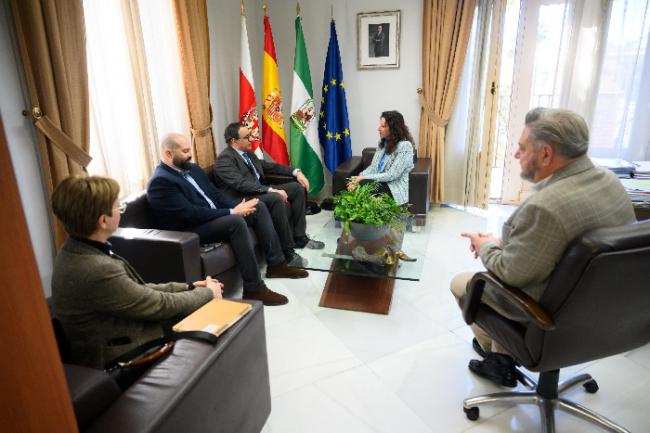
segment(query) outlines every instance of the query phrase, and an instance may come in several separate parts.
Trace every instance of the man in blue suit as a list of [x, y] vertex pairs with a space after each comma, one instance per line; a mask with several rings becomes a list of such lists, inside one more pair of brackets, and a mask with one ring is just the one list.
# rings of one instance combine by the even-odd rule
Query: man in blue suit
[[199, 235], [201, 243], [228, 242], [234, 251], [243, 280], [244, 298], [260, 300], [266, 305], [282, 305], [288, 302], [287, 297], [269, 290], [262, 280], [254, 251], [254, 246], [247, 226], [251, 226], [255, 232], [268, 264], [266, 278], [304, 278], [309, 275], [305, 270], [288, 268], [281, 246], [266, 205], [256, 199], [238, 202], [230, 199], [213, 185], [199, 166], [190, 162], [191, 158], [191, 148], [187, 139], [181, 134], [172, 133], [165, 136], [162, 141], [162, 160], [149, 181], [147, 189], [147, 198], [159, 227], [164, 229], [194, 232]]

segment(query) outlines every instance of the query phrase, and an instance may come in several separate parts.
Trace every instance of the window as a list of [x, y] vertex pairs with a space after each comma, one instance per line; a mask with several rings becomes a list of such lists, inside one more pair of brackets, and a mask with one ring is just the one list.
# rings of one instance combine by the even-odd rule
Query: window
[[90, 106], [90, 153], [93, 159], [88, 168], [90, 174], [114, 177], [120, 185], [122, 196], [142, 191], [155, 166], [159, 161], [158, 138], [168, 132], [179, 132], [189, 136], [189, 117], [183, 91], [179, 49], [175, 36], [176, 32], [171, 0], [153, 2], [132, 0], [117, 2], [84, 0], [84, 9], [86, 24]]
[[[650, 159], [650, 125], [647, 120], [650, 109], [650, 59], [647, 53], [650, 22], [649, 0], [614, 0], [607, 2], [580, 0], [522, 0], [516, 36], [514, 63], [511, 76], [503, 68], [510, 63], [508, 45], [514, 32], [510, 23], [516, 12], [515, 2], [508, 2], [504, 32], [504, 47], [501, 60], [502, 67], [499, 88], [501, 98], [508, 98], [509, 105], [502, 99], [499, 103], [497, 150], [492, 172], [491, 198], [500, 198], [503, 203], [518, 203], [529, 193], [531, 185], [519, 179], [519, 165], [512, 155], [524, 123], [525, 113], [531, 108], [538, 106], [567, 108], [577, 112], [585, 118], [590, 127], [591, 135], [589, 155], [603, 157], [619, 157], [634, 160]], [[506, 112], [508, 117], [507, 122], [502, 122]]]
[[590, 155], [602, 157], [619, 157], [632, 160], [643, 160], [650, 159], [650, 137], [648, 125], [649, 107], [647, 102], [650, 98], [650, 61], [647, 50], [650, 22], [650, 3], [646, 0], [614, 0], [611, 5], [601, 70], [591, 131]]

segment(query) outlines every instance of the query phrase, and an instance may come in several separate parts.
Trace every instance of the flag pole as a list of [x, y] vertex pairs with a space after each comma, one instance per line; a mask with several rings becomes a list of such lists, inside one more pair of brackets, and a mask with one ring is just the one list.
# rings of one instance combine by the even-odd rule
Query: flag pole
[[332, 5], [331, 3], [331, 20], [334, 21], [333, 3]]
[[268, 5], [267, 0], [264, 0], [263, 7], [265, 17], [266, 15], [267, 17], [267, 13]]
[[241, 16], [244, 16], [245, 15], [245, 11], [244, 0], [241, 0], [240, 9]]
[[296, 5], [296, 15], [299, 16], [300, 16], [301, 9], [300, 8], [300, 2], [298, 1]]

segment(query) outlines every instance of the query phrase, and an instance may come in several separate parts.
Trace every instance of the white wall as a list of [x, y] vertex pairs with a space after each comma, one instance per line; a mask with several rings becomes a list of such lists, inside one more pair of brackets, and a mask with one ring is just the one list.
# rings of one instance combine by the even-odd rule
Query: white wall
[[[45, 295], [51, 295], [51, 278], [53, 266], [54, 246], [40, 171], [33, 127], [29, 118], [22, 116], [21, 112], [26, 106], [21, 79], [22, 75], [21, 65], [14, 50], [12, 27], [9, 20], [10, 12], [7, 2], [0, 3], [0, 81], [2, 88], [0, 95], [0, 110], [9, 147], [9, 151], [18, 182], [19, 190]], [[3, 240], [3, 242], [12, 242], [12, 240]]]
[[[326, 2], [315, 0], [302, 0], [300, 6], [317, 108], [319, 110], [323, 72], [329, 39], [330, 5], [334, 4], [334, 13], [346, 85], [353, 154], [359, 155], [364, 147], [376, 145], [379, 114], [385, 110], [396, 109], [402, 113], [416, 140], [418, 135], [420, 110], [416, 90], [421, 84], [422, 0], [360, 0], [352, 2], [337, 0]], [[237, 119], [240, 53], [240, 23], [239, 2], [232, 0], [207, 0], [211, 42], [211, 97], [214, 114], [213, 126], [219, 149], [224, 147], [222, 134], [226, 124]], [[401, 9], [400, 69], [357, 70], [357, 13]], [[295, 44], [294, 24], [296, 0], [269, 0], [269, 16], [274, 36], [284, 103], [285, 123], [289, 116]], [[247, 0], [246, 4], [248, 32], [258, 106], [261, 98], [263, 46], [264, 37], [262, 0]]]

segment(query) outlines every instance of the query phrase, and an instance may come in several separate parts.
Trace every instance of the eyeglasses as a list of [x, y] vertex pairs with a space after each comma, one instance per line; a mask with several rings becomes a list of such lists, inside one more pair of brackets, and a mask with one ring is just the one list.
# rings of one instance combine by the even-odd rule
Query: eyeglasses
[[241, 137], [240, 140], [245, 140], [250, 141], [251, 134], [250, 136], [250, 134], [246, 135], [245, 137]]
[[119, 206], [113, 209], [114, 210], [118, 210], [120, 214], [124, 214], [127, 208], [127, 202], [121, 202]]

